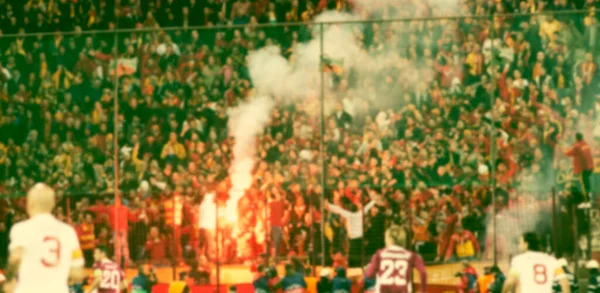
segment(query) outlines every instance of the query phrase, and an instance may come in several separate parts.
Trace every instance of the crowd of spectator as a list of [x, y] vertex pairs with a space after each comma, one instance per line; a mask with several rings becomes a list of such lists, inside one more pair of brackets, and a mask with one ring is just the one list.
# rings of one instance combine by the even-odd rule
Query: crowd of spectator
[[[227, 175], [233, 141], [227, 134], [228, 110], [253, 94], [245, 57], [250, 51], [277, 44], [290, 59], [293, 46], [312, 37], [308, 27], [277, 23], [307, 22], [324, 10], [356, 11], [359, 1], [297, 0], [160, 0], [48, 0], [0, 1], [0, 220], [0, 259], [5, 259], [10, 226], [24, 217], [22, 193], [39, 180], [54, 185], [61, 200], [55, 214], [77, 227], [86, 256], [98, 243], [113, 247], [118, 260], [164, 264], [174, 260], [204, 266], [219, 254], [229, 261], [252, 259], [261, 254], [277, 255], [294, 254], [314, 259], [323, 251], [329, 260], [339, 264], [349, 248], [367, 258], [383, 244], [383, 229], [392, 222], [410, 228], [414, 245], [430, 262], [489, 257], [489, 214], [539, 200], [549, 200], [550, 186], [556, 186], [562, 196], [580, 185], [564, 152], [580, 131], [595, 153], [594, 193], [600, 191], [600, 93], [597, 57], [600, 0], [463, 1], [461, 13], [488, 18], [439, 19], [407, 22], [409, 29], [401, 33], [397, 54], [435, 71], [434, 82], [407, 84], [391, 71], [380, 77], [389, 86], [383, 91], [397, 102], [384, 108], [351, 90], [358, 85], [350, 70], [331, 77], [335, 108], [325, 119], [325, 167], [320, 163], [320, 119], [300, 105], [277, 105], [266, 131], [257, 138], [259, 162], [254, 173], [255, 183], [240, 201], [237, 223], [219, 222], [220, 238], [209, 231], [215, 226], [199, 208], [208, 193], [222, 207], [228, 195]], [[366, 51], [386, 45], [394, 24], [365, 24], [357, 34]], [[389, 12], [398, 16], [435, 14], [434, 8], [407, 0], [413, 10]], [[360, 234], [349, 224], [356, 213], [360, 213]], [[508, 16], [512, 13], [554, 12], [558, 14]], [[560, 11], [582, 9], [579, 13], [560, 15]], [[121, 200], [115, 201], [115, 179]], [[381, 15], [362, 13], [370, 19]], [[117, 35], [114, 29], [130, 29]]]

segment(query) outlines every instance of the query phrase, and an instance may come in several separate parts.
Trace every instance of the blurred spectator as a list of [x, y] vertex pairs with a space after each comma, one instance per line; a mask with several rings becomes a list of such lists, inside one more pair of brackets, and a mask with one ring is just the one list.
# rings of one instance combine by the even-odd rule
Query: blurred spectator
[[573, 172], [575, 176], [580, 176], [582, 184], [583, 201], [589, 205], [591, 199], [589, 195], [591, 188], [591, 176], [594, 169], [594, 160], [592, 156], [592, 152], [590, 147], [584, 139], [583, 134], [578, 132], [575, 138], [576, 142], [570, 149], [565, 152], [566, 155], [573, 157]]
[[475, 293], [478, 289], [478, 275], [474, 267], [467, 261], [463, 261], [462, 265], [463, 267], [462, 271], [456, 275], [460, 278], [458, 287], [458, 291], [462, 293]]
[[158, 283], [158, 280], [153, 266], [150, 267], [147, 274], [143, 265], [138, 268], [138, 276], [134, 277], [131, 283], [131, 289], [133, 293], [148, 293], [152, 292], [153, 286]]
[[153, 263], [160, 263], [166, 261], [167, 251], [167, 241], [164, 236], [160, 235], [159, 231], [157, 227], [152, 227], [149, 234], [148, 239], [145, 245], [145, 248], [149, 256], [150, 261]]
[[317, 293], [332, 293], [333, 291], [331, 276], [331, 270], [327, 268], [323, 268], [320, 272], [320, 278], [317, 284]]
[[462, 225], [456, 225], [454, 234], [451, 236], [445, 258], [445, 261], [449, 261], [452, 257], [458, 260], [472, 260], [480, 255], [480, 249], [479, 242], [473, 234], [467, 230], [463, 229]]
[[346, 269], [342, 267], [338, 267], [337, 269], [336, 267], [336, 274], [332, 281], [332, 292], [338, 292], [342, 293], [344, 292], [349, 293], [351, 292], [352, 282], [347, 278], [346, 273]]

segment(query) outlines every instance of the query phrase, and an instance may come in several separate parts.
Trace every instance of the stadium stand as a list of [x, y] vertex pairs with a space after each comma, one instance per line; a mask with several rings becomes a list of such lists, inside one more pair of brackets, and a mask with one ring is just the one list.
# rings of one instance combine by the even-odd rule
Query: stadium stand
[[[265, 132], [259, 136], [257, 182], [239, 203], [239, 218], [235, 227], [221, 222], [219, 239], [198, 225], [202, 220], [200, 204], [207, 193], [214, 192], [218, 203], [225, 202], [229, 189], [227, 178], [233, 142], [227, 131], [228, 111], [253, 94], [246, 58], [250, 51], [277, 44], [289, 58], [292, 47], [312, 37], [308, 24], [324, 10], [352, 11], [359, 1], [303, 0], [280, 1], [258, 0], [221, 1], [217, 0], [42, 0], [16, 1], [0, 0], [0, 247], [0, 260], [6, 260], [10, 227], [25, 217], [22, 194], [38, 180], [55, 186], [61, 200], [56, 216], [75, 225], [90, 265], [93, 246], [101, 244], [116, 249], [112, 252], [128, 266], [148, 262], [158, 266], [206, 263], [218, 256], [227, 264], [254, 260], [263, 254], [298, 255], [317, 265], [324, 251], [327, 264], [342, 262], [349, 249], [343, 218], [324, 211], [320, 195], [345, 210], [362, 210], [374, 193], [384, 199], [366, 212], [361, 257], [367, 258], [383, 245], [383, 229], [392, 222], [410, 228], [414, 247], [429, 262], [494, 259], [491, 238], [512, 225], [490, 226], [493, 208], [504, 223], [543, 222], [540, 230], [551, 236], [550, 222], [528, 217], [549, 205], [553, 189], [559, 206], [578, 205], [586, 198], [570, 158], [564, 154], [580, 131], [593, 151], [595, 167], [591, 176], [592, 200], [600, 190], [600, 94], [598, 64], [600, 1], [466, 1], [459, 8], [473, 17], [401, 22], [407, 29], [395, 52], [432, 73], [434, 82], [410, 84], [393, 70], [384, 71], [376, 78], [386, 84], [385, 93], [396, 101], [384, 107], [352, 91], [356, 78], [351, 71], [332, 74], [336, 105], [327, 116], [325, 136], [326, 168], [320, 165], [320, 119], [314, 119], [304, 105], [278, 103]], [[358, 33], [365, 50], [373, 52], [385, 44], [393, 25], [366, 22]], [[573, 233], [566, 232], [554, 249], [567, 256], [574, 252]], [[421, 6], [420, 1], [408, 1], [421, 17], [436, 16], [435, 7]], [[497, 240], [496, 253], [508, 258], [511, 240]], [[115, 182], [117, 179], [122, 205], [115, 210]], [[276, 250], [268, 240], [282, 239]], [[119, 149], [115, 150], [115, 128]]]

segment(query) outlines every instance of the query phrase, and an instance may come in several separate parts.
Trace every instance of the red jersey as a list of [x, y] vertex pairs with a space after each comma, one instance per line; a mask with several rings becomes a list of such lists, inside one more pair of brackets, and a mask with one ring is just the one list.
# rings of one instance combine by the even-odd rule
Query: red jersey
[[279, 200], [277, 201], [273, 201], [269, 203], [269, 222], [271, 225], [271, 227], [282, 227], [284, 223], [283, 224], [283, 220], [285, 209], [285, 205], [283, 201]]
[[397, 246], [381, 249], [373, 256], [365, 274], [366, 278], [376, 278], [376, 292], [385, 293], [405, 293], [412, 292], [412, 274], [415, 268], [419, 271], [421, 282], [421, 292], [426, 292], [427, 284], [427, 275], [423, 260], [419, 255], [413, 252]]
[[121, 283], [125, 280], [125, 276], [124, 271], [120, 268], [118, 264], [113, 261], [109, 260], [103, 260], [94, 264], [94, 274], [95, 278], [99, 278], [100, 282], [97, 288], [97, 293], [117, 293], [121, 292]]
[[594, 168], [594, 162], [591, 149], [589, 145], [583, 140], [574, 143], [571, 149], [567, 150], [565, 154], [568, 156], [573, 157], [573, 170], [575, 175], [579, 175], [582, 171], [593, 170]]

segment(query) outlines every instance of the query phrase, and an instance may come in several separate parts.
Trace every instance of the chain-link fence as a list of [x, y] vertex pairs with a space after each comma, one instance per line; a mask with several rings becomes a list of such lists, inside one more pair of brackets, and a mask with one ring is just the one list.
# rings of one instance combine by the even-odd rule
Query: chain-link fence
[[[433, 271], [434, 283], [456, 283], [455, 274], [463, 269], [459, 262], [468, 260], [479, 266], [506, 265], [523, 231], [538, 231], [549, 252], [575, 259], [589, 258], [598, 238], [590, 229], [597, 220], [575, 206], [598, 198], [598, 167], [589, 172], [588, 162], [572, 164], [580, 155], [567, 152], [581, 131], [599, 165], [597, 42], [597, 17], [592, 10], [528, 14], [496, 14], [492, 16], [406, 18], [395, 20], [359, 20], [351, 14], [335, 12], [321, 14], [314, 22], [171, 28], [147, 27], [106, 31], [7, 34], [0, 38], [0, 193], [6, 196], [0, 203], [0, 259], [6, 260], [9, 227], [26, 216], [23, 193], [35, 182], [47, 182], [56, 188], [60, 200], [54, 214], [76, 227], [91, 265], [91, 249], [99, 245], [111, 247], [111, 255], [127, 267], [148, 263], [175, 272], [198, 268], [199, 283], [251, 283], [251, 270], [262, 264], [277, 264], [294, 255], [314, 277], [322, 266], [349, 266], [359, 272], [376, 250], [385, 246], [384, 229], [399, 224], [409, 230], [410, 244], [430, 264], [454, 263]], [[385, 11], [387, 19], [405, 16], [401, 11]]]

